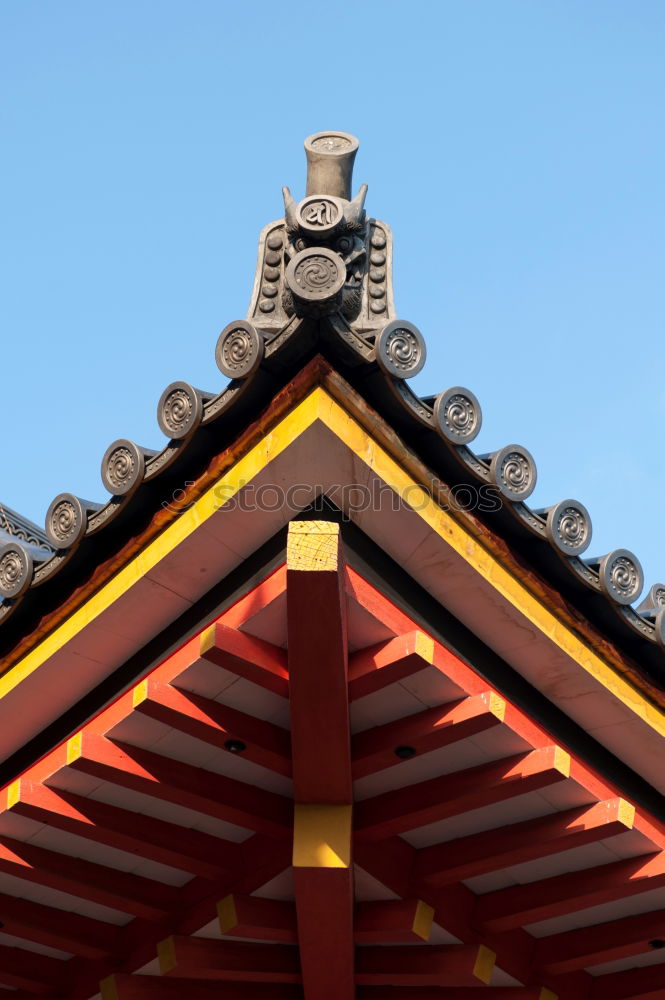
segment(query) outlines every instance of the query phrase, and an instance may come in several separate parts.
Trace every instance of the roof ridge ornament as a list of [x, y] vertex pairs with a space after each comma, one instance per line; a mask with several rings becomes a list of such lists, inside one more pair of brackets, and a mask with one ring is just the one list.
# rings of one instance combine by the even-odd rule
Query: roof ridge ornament
[[396, 319], [392, 283], [392, 232], [385, 222], [366, 216], [365, 204], [368, 188], [364, 183], [352, 198], [352, 173], [359, 140], [346, 132], [328, 131], [309, 135], [304, 144], [307, 160], [306, 197], [297, 203], [288, 187], [283, 187], [284, 218], [266, 226], [260, 235], [257, 267], [250, 305], [245, 322], [228, 325], [219, 337], [216, 354], [221, 371], [231, 377], [247, 373], [290, 343], [303, 327], [315, 329], [348, 363], [375, 362], [395, 379], [411, 378], [421, 370], [426, 356], [425, 341], [415, 325]]

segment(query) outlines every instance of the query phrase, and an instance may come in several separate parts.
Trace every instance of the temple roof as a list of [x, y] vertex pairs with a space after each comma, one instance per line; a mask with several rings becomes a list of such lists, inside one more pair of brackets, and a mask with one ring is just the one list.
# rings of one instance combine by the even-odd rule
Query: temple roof
[[392, 294], [392, 235], [388, 225], [365, 214], [366, 185], [352, 199], [351, 174], [358, 141], [345, 133], [319, 133], [305, 141], [308, 164], [307, 195], [298, 205], [285, 187], [285, 217], [266, 226], [260, 236], [257, 270], [247, 318], [227, 324], [216, 345], [217, 366], [231, 381], [215, 396], [180, 381], [165, 388], [157, 407], [158, 424], [169, 440], [157, 454], [123, 438], [109, 445], [102, 462], [102, 482], [111, 495], [103, 505], [60, 493], [48, 508], [45, 533], [10, 511], [6, 521], [13, 527], [0, 550], [0, 652], [10, 652], [100, 566], [114, 555], [163, 508], [178, 507], [169, 500], [206, 469], [211, 457], [249, 425], [311, 360], [320, 355], [395, 431], [404, 447], [421, 459], [441, 483], [457, 516], [484, 523], [525, 567], [561, 595], [566, 605], [611, 643], [657, 686], [665, 686], [665, 585], [655, 584], [638, 606], [644, 583], [639, 559], [625, 548], [590, 557], [591, 519], [582, 502], [567, 498], [537, 511], [527, 504], [538, 478], [535, 461], [525, 448], [511, 443], [489, 455], [477, 455], [471, 447], [482, 422], [481, 406], [471, 390], [456, 386], [422, 399], [407, 384], [423, 367], [426, 356], [425, 339], [414, 324], [397, 318]]
[[54, 549], [47, 537], [45, 531], [31, 521], [4, 504], [0, 503], [0, 546], [14, 542], [19, 542], [32, 552], [33, 557], [44, 559], [53, 553]]

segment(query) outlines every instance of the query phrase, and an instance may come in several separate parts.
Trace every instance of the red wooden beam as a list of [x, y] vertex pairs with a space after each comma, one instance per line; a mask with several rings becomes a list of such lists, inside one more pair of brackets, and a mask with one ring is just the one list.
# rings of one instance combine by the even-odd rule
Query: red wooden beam
[[569, 777], [570, 759], [568, 754], [557, 746], [550, 746], [449, 774], [385, 793], [359, 802], [356, 807], [356, 830], [359, 839], [381, 839], [478, 809], [564, 781]]
[[247, 745], [242, 757], [285, 776], [291, 776], [291, 755], [290, 736], [287, 730], [203, 696], [148, 678], [140, 683], [134, 690], [133, 704], [136, 711], [203, 742], [223, 750], [228, 750], [227, 743], [231, 740], [240, 740]]
[[301, 981], [298, 948], [285, 945], [268, 945], [221, 941], [203, 938], [174, 935], [157, 945], [161, 975], [218, 981], [252, 983], [297, 983]]
[[442, 747], [448, 746], [502, 724], [505, 712], [505, 701], [491, 691], [443, 705], [361, 732], [352, 738], [353, 778], [357, 779], [400, 763], [400, 759], [395, 753], [395, 748], [404, 745], [411, 747], [420, 755]]
[[434, 656], [434, 641], [420, 630], [413, 630], [407, 633], [352, 654], [349, 659], [349, 700], [352, 702], [408, 677], [432, 665]]
[[221, 995], [219, 983], [205, 981], [188, 978], [176, 978], [156, 976], [117, 974], [109, 977], [101, 982], [100, 987], [102, 1000], [211, 1000], [215, 998], [219, 1000], [303, 1000], [302, 988], [298, 986], [275, 984], [247, 983], [238, 984], [226, 983]]
[[352, 801], [348, 691], [346, 603], [343, 591], [343, 566], [338, 525], [312, 521], [290, 523], [287, 553], [287, 619], [294, 791], [296, 802], [346, 805]]
[[[437, 887], [420, 884], [417, 888], [412, 883], [411, 876], [418, 851], [401, 838], [395, 837], [384, 841], [374, 842], [357, 842], [355, 846], [356, 863], [394, 893], [406, 898], [416, 892], [422, 895], [422, 899], [434, 909], [434, 921], [466, 944], [482, 943], [498, 954], [501, 968], [520, 982], [533, 982], [530, 957], [535, 943], [534, 938], [522, 929], [499, 935], [487, 934], [480, 936], [472, 920], [474, 908], [477, 898], [471, 890], [461, 883]], [[565, 977], [565, 989], [561, 989], [561, 1000], [588, 1000], [589, 974], [582, 972]], [[542, 1000], [554, 1000], [547, 993]], [[551, 982], [550, 987], [557, 993], [557, 989]]]
[[[217, 904], [220, 932], [227, 936], [292, 944], [298, 942], [298, 933], [295, 904], [290, 902], [232, 893]], [[429, 939], [434, 912], [431, 907], [419, 900], [398, 900], [360, 902], [355, 904], [354, 939], [357, 944], [422, 942]]]
[[621, 972], [595, 977], [592, 984], [590, 1000], [662, 1000], [665, 995], [665, 964], [661, 963], [639, 968], [634, 968]]
[[396, 636], [405, 634], [416, 626], [412, 620], [388, 597], [382, 593], [370, 582], [349, 565], [345, 573], [345, 588], [350, 598], [354, 600], [367, 612], [384, 625], [386, 629]]
[[217, 908], [220, 931], [223, 935], [242, 938], [251, 938], [263, 941], [270, 941], [288, 944], [298, 943], [298, 936], [295, 904], [288, 901], [276, 900], [241, 894], [229, 894], [217, 904]]
[[393, 900], [360, 902], [356, 904], [354, 937], [357, 944], [405, 944], [415, 942], [421, 943], [429, 940], [433, 921], [434, 912], [433, 908], [421, 900], [413, 899], [399, 899]]
[[532, 987], [499, 987], [473, 986], [464, 988], [463, 992], [456, 988], [444, 987], [412, 987], [359, 987], [357, 991], [357, 1000], [558, 1000], [556, 994], [546, 988]]
[[158, 920], [175, 908], [178, 900], [177, 890], [158, 881], [107, 867], [0, 835], [0, 872], [67, 893], [148, 920]]
[[487, 831], [420, 850], [414, 867], [414, 879], [416, 883], [421, 880], [430, 885], [444, 885], [559, 853], [572, 848], [599, 841], [632, 829], [634, 810], [624, 799], [611, 799], [589, 807], [568, 810], [544, 817]]
[[142, 856], [171, 867], [210, 879], [218, 879], [224, 871], [237, 871], [242, 864], [241, 850], [238, 844], [195, 830], [153, 818], [62, 790], [53, 789], [40, 784], [20, 780], [10, 786], [7, 799], [9, 812], [47, 824], [51, 827], [97, 843]]
[[[68, 961], [54, 958], [19, 948], [0, 945], [0, 978], [3, 985], [17, 989], [23, 989], [32, 994], [47, 994], [66, 985]], [[10, 992], [7, 996], [14, 996]]]
[[665, 886], [665, 851], [634, 858], [626, 859], [586, 870], [518, 885], [488, 893], [478, 899], [473, 921], [480, 927], [500, 932], [576, 912], [580, 910], [612, 902]]
[[78, 771], [140, 793], [272, 836], [284, 836], [291, 828], [292, 805], [287, 798], [242, 782], [121, 742], [90, 734], [84, 729], [67, 743], [67, 765]]
[[[103, 921], [82, 916], [77, 913], [9, 895], [0, 894], [0, 916], [2, 932], [44, 946], [91, 959], [107, 958], [120, 952], [123, 939], [122, 931], [116, 926]], [[3, 975], [0, 967], [0, 980]]]
[[308, 1000], [352, 1000], [354, 995], [353, 880], [351, 830], [352, 788], [348, 694], [348, 646], [344, 564], [338, 524], [311, 521], [290, 523], [287, 547], [287, 626], [295, 809], [293, 867], [304, 990]]
[[200, 657], [283, 697], [288, 697], [288, 675], [285, 652], [276, 646], [230, 627], [219, 621], [200, 634]]
[[[555, 934], [538, 940], [533, 957], [534, 966], [545, 973], [560, 975], [599, 964], [651, 953], [650, 941], [657, 939], [665, 940], [665, 910], [661, 909]], [[663, 990], [665, 995], [665, 965], [663, 969]]]
[[491, 950], [482, 945], [444, 946], [411, 947], [371, 946], [358, 949], [356, 957], [356, 981], [358, 985], [395, 987], [440, 986], [468, 987], [490, 982], [496, 956]]
[[232, 628], [239, 628], [260, 612], [284, 598], [286, 591], [286, 564], [282, 563], [266, 577], [239, 598], [235, 603], [225, 610], [219, 620], [223, 624]]

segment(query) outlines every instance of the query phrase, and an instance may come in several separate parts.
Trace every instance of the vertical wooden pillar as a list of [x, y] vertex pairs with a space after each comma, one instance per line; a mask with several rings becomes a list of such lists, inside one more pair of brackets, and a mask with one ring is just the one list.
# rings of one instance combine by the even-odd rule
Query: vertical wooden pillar
[[338, 524], [309, 520], [290, 524], [287, 549], [287, 592], [288, 652], [295, 807], [293, 865], [304, 991], [308, 1000], [352, 1000], [355, 994], [354, 973], [352, 833], [352, 790], [348, 696], [348, 649], [343, 558]]

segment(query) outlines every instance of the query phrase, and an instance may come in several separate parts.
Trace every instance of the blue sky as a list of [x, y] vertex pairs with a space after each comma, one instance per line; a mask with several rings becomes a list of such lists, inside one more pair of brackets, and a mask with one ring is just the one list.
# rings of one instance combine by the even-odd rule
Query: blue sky
[[175, 378], [218, 392], [224, 382], [212, 357], [218, 331], [248, 308], [259, 228], [281, 214], [280, 186], [288, 183], [298, 199], [304, 193], [304, 137], [330, 127], [359, 135], [354, 185], [369, 183], [368, 211], [392, 224], [396, 243], [395, 294], [399, 315], [419, 325], [428, 343], [428, 363], [413, 385], [423, 394], [465, 384], [481, 399], [485, 425], [474, 447], [485, 452], [516, 441], [529, 447], [539, 467], [536, 507], [574, 496], [589, 508], [595, 528], [589, 556], [622, 546], [637, 552], [649, 584], [665, 578], [662, 431], [665, 415], [664, 174], [665, 6], [660, 2], [474, 0], [340, 4], [134, 0], [109, 3], [6, 0], [0, 8], [0, 285], [0, 358], [3, 424], [0, 499], [42, 524], [49, 501], [61, 490], [104, 501], [98, 465], [109, 442], [123, 436], [157, 449], [164, 443], [154, 416], [161, 390]]

